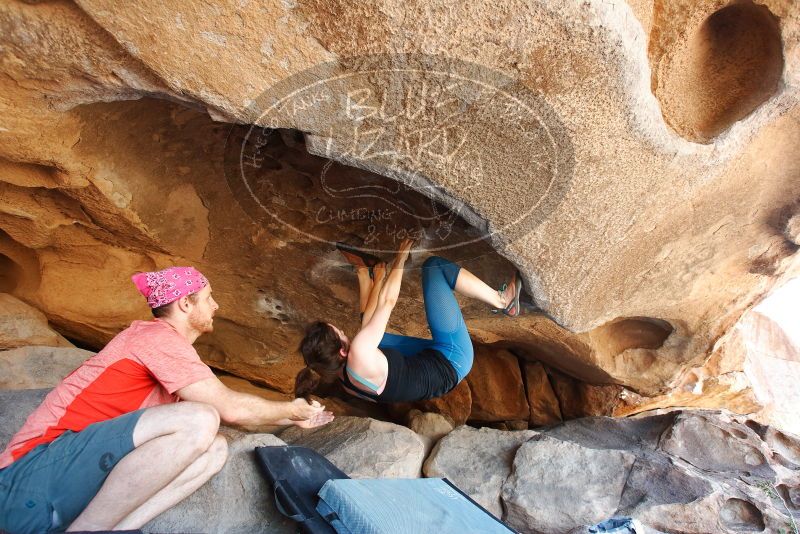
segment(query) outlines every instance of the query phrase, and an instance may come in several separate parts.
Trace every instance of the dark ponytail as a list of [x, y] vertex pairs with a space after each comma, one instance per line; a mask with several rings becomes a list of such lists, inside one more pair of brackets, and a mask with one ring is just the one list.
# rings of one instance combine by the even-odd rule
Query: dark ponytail
[[299, 349], [307, 366], [299, 372], [295, 381], [295, 396], [305, 398], [310, 401], [310, 395], [322, 380], [329, 381], [335, 378], [336, 374], [344, 363], [340, 357], [339, 352], [343, 347], [341, 340], [335, 330], [327, 322], [317, 321], [307, 327], [305, 335], [300, 344]]
[[304, 397], [308, 402], [312, 402], [310, 396], [319, 384], [320, 380], [320, 376], [309, 367], [305, 367], [300, 371], [296, 377], [294, 391], [295, 397]]

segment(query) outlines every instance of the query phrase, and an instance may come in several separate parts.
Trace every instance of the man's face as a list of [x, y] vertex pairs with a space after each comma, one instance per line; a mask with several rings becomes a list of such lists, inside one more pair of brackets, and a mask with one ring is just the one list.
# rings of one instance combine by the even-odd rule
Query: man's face
[[212, 290], [210, 284], [200, 291], [196, 293], [196, 298], [188, 318], [189, 324], [196, 331], [201, 333], [209, 333], [213, 331], [213, 317], [216, 311], [219, 307], [212, 296]]

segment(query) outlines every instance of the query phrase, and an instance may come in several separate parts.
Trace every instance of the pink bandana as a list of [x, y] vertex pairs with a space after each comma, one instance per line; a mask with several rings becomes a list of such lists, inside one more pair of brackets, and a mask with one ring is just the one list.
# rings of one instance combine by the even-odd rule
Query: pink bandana
[[199, 291], [208, 284], [208, 280], [198, 271], [192, 267], [172, 267], [159, 271], [134, 274], [131, 279], [141, 294], [146, 297], [148, 305], [152, 308], [161, 307], [183, 297]]

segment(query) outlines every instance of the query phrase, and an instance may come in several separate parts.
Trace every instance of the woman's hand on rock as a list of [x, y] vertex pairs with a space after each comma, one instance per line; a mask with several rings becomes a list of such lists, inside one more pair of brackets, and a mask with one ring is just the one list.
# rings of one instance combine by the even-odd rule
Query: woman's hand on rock
[[415, 240], [410, 239], [404, 239], [401, 243], [393, 264], [393, 267], [402, 267], [407, 259]]

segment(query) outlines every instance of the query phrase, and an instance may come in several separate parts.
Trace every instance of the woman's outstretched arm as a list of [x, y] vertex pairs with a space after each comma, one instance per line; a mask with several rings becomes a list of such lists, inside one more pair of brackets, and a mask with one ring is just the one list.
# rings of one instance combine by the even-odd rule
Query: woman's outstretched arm
[[363, 317], [367, 306], [370, 294], [373, 288], [373, 281], [370, 276], [370, 271], [368, 267], [364, 266], [356, 267], [357, 278], [359, 286], [359, 311]]
[[361, 328], [365, 327], [369, 322], [377, 306], [379, 294], [385, 282], [386, 268], [385, 263], [380, 263], [373, 268], [374, 281], [372, 279], [370, 290], [366, 300], [366, 304], [362, 312]]
[[[369, 352], [377, 348], [385, 332], [392, 311], [398, 299], [404, 271], [403, 267], [410, 251], [413, 241], [406, 239], [401, 244], [400, 249], [393, 262], [388, 276], [377, 292], [373, 287], [373, 293], [377, 293], [376, 304], [369, 317], [365, 314], [365, 321], [361, 330], [354, 338], [351, 345], [351, 353], [358, 354], [362, 350]], [[367, 311], [371, 309], [368, 304]]]

